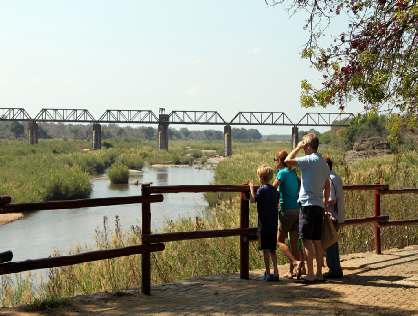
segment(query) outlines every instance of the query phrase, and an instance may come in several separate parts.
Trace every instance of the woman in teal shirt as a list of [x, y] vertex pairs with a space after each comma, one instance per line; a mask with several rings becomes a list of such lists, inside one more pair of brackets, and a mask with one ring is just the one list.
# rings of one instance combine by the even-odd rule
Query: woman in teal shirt
[[[277, 170], [277, 175], [273, 185], [280, 191], [279, 231], [278, 244], [280, 249], [290, 261], [289, 273], [285, 277], [292, 278], [295, 276], [300, 277], [302, 266], [300, 253], [297, 249], [299, 215], [298, 197], [300, 184], [295, 169], [287, 167], [284, 161], [288, 154], [285, 150], [277, 152], [275, 159]], [[289, 234], [290, 240], [290, 250], [285, 241]]]

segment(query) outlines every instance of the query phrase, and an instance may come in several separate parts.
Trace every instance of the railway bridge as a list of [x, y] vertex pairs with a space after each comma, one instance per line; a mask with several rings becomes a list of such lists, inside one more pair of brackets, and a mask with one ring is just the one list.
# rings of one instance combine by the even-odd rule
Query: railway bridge
[[218, 111], [201, 111], [177, 110], [166, 113], [165, 108], [160, 108], [158, 115], [151, 110], [127, 110], [107, 109], [97, 120], [88, 109], [72, 108], [65, 109], [49, 108], [43, 108], [35, 116], [31, 116], [24, 108], [11, 107], [0, 108], [0, 121], [16, 121], [27, 122], [28, 138], [30, 144], [38, 144], [38, 123], [49, 122], [76, 123], [87, 123], [92, 124], [92, 149], [101, 149], [101, 124], [149, 124], [158, 125], [158, 147], [162, 150], [168, 150], [169, 130], [169, 125], [216, 125], [224, 126], [225, 157], [232, 155], [232, 126], [288, 126], [292, 128], [292, 146], [296, 145], [298, 141], [298, 131], [300, 126], [315, 127], [325, 126], [329, 127], [336, 126], [341, 127], [348, 126], [350, 120], [355, 117], [353, 113], [334, 112], [330, 113], [306, 113], [298, 120], [292, 121], [285, 112], [265, 112], [261, 111], [239, 112], [229, 121], [225, 120]]

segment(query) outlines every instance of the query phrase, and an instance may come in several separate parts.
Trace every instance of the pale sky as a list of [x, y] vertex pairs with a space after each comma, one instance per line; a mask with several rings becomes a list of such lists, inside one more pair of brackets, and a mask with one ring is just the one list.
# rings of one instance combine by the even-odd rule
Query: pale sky
[[[307, 35], [303, 29], [303, 15], [290, 17], [284, 7], [267, 7], [264, 0], [93, 0], [12, 0], [0, 0], [0, 107], [16, 106], [23, 107], [33, 116], [43, 107], [70, 108], [88, 108], [95, 117], [99, 117], [106, 109], [150, 109], [158, 112], [159, 106], [171, 110], [217, 110], [228, 121], [239, 111], [285, 111], [294, 122], [308, 111], [299, 105], [300, 81], [306, 79], [316, 82], [320, 75], [311, 69], [309, 63], [299, 57]], [[290, 132], [290, 128], [270, 128], [259, 129], [268, 133]], [[358, 112], [362, 108], [358, 105], [349, 106], [348, 111]], [[324, 109], [311, 109], [314, 113]], [[324, 111], [336, 111], [335, 107]]]

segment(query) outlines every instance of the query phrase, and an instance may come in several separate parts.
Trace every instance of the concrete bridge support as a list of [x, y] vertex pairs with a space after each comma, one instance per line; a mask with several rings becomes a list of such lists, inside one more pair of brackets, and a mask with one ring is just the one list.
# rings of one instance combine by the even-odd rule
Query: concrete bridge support
[[28, 136], [29, 144], [33, 145], [38, 143], [38, 124], [34, 121], [30, 121], [27, 126], [28, 130]]
[[225, 157], [231, 156], [232, 154], [232, 130], [230, 125], [226, 125], [225, 127], [224, 125], [224, 153]]
[[168, 130], [169, 126], [169, 115], [167, 114], [159, 114], [158, 136], [158, 145], [159, 150], [168, 150], [169, 134]]
[[93, 124], [92, 135], [92, 144], [91, 148], [94, 150], [98, 150], [101, 149], [101, 126], [99, 123], [95, 123]]
[[299, 141], [298, 127], [297, 126], [293, 126], [292, 129], [292, 136], [291, 138], [292, 148], [295, 148], [297, 145]]

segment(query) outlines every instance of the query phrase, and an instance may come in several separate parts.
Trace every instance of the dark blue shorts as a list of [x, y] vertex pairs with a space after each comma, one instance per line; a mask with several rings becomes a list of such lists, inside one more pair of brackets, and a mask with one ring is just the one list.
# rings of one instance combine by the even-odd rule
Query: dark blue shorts
[[277, 231], [272, 231], [274, 232], [263, 232], [259, 233], [260, 250], [268, 250], [275, 251], [277, 248]]
[[323, 222], [324, 210], [321, 206], [302, 206], [299, 216], [299, 236], [301, 239], [312, 240], [321, 240], [322, 222]]

